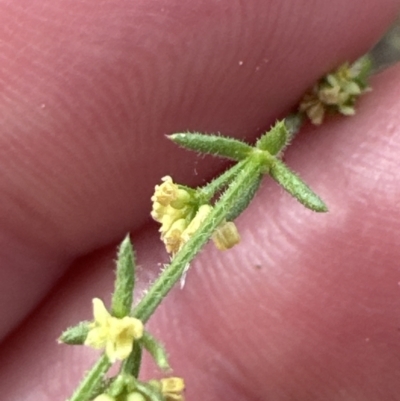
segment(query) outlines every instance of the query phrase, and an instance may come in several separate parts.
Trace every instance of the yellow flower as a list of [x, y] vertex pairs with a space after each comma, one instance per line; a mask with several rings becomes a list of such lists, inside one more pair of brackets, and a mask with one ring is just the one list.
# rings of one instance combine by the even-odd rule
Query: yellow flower
[[362, 71], [357, 63], [351, 66], [347, 63], [339, 67], [338, 69], [322, 78], [303, 98], [299, 107], [299, 111], [306, 114], [313, 124], [318, 125], [322, 123], [326, 112], [344, 114], [342, 115], [350, 116], [355, 114], [355, 103], [359, 96], [369, 90], [362, 77]]
[[194, 234], [201, 226], [204, 221], [212, 210], [211, 206], [207, 204], [205, 204], [200, 206], [196, 214], [192, 220], [190, 222], [182, 233], [182, 236], [183, 244], [189, 241], [189, 240]]
[[305, 95], [302, 100], [299, 107], [299, 111], [306, 113], [307, 116], [314, 125], [320, 125], [323, 121], [325, 114], [325, 107], [323, 102], [319, 98], [317, 93], [314, 93], [318, 90], [315, 87], [312, 92]]
[[[190, 192], [190, 189], [183, 189], [172, 181], [171, 176], [167, 176], [162, 179], [163, 183], [155, 187], [155, 192], [151, 199], [153, 203], [151, 215], [157, 222], [161, 223], [161, 227], [159, 230], [161, 234], [161, 238], [165, 245], [167, 252], [173, 256], [179, 252], [201, 226], [212, 210], [212, 206], [208, 204], [203, 204], [199, 205], [194, 192]], [[215, 234], [213, 239], [217, 248], [221, 250], [229, 249], [240, 241], [239, 235], [233, 223], [223, 223]]]
[[210, 205], [205, 205], [197, 206], [194, 195], [173, 182], [171, 176], [166, 176], [162, 178], [162, 184], [155, 187], [155, 192], [151, 199], [153, 203], [151, 215], [157, 222], [161, 223], [161, 238], [165, 245], [168, 253], [175, 255], [189, 239], [193, 236], [194, 232], [198, 229], [212, 208]]
[[178, 377], [171, 377], [169, 378], [164, 378], [160, 380], [161, 387], [161, 391], [167, 401], [183, 401], [183, 396], [182, 392], [183, 392], [185, 387], [183, 379]]
[[157, 203], [163, 206], [168, 206], [170, 205], [175, 208], [179, 209], [184, 206], [191, 200], [191, 196], [186, 190], [179, 188], [179, 186], [173, 182], [171, 176], [166, 176], [162, 178], [163, 184], [155, 186], [155, 192], [151, 199], [153, 203]]
[[93, 304], [94, 322], [91, 323], [89, 332], [85, 341], [85, 345], [98, 349], [104, 348], [107, 355], [111, 362], [126, 359], [132, 351], [133, 341], [142, 337], [143, 333], [143, 325], [141, 321], [135, 318], [127, 316], [121, 319], [111, 316], [100, 299], [94, 297]]
[[174, 222], [168, 230], [162, 232], [161, 238], [165, 245], [167, 252], [172, 254], [176, 254], [181, 248], [184, 244], [184, 241], [182, 237], [182, 234], [186, 228], [187, 222], [183, 219], [179, 219]]
[[214, 232], [212, 235], [212, 239], [214, 244], [218, 250], [223, 250], [221, 251], [227, 250], [231, 248], [240, 242], [240, 236], [236, 226], [233, 222], [225, 222], [220, 225]]
[[155, 387], [161, 392], [163, 396], [166, 401], [183, 401], [184, 399], [183, 394], [182, 394], [185, 388], [184, 380], [179, 377], [170, 377], [168, 378], [164, 378], [160, 380], [152, 380], [148, 382]]

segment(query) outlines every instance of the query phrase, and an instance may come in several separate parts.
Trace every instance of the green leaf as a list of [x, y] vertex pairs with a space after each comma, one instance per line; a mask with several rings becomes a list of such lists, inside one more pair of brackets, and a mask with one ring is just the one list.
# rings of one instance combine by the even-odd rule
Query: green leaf
[[112, 315], [118, 318], [122, 318], [129, 315], [132, 307], [135, 275], [135, 260], [133, 248], [128, 234], [120, 245], [118, 253], [116, 273], [115, 289], [112, 297], [111, 310]]
[[67, 328], [61, 335], [58, 342], [70, 345], [81, 345], [85, 342], [87, 335], [89, 331], [89, 322], [83, 321], [77, 325], [72, 327]]
[[285, 120], [278, 122], [266, 133], [256, 142], [256, 147], [261, 150], [268, 151], [272, 155], [276, 155], [284, 149], [287, 145], [290, 139], [289, 133], [285, 124]]
[[216, 193], [227, 187], [243, 168], [243, 167], [249, 160], [242, 160], [231, 167], [223, 173], [204, 186], [197, 189], [197, 195], [200, 203], [210, 203], [212, 198], [216, 195]]
[[281, 161], [277, 159], [275, 159], [270, 168], [269, 172], [272, 178], [278, 182], [281, 186], [307, 208], [317, 212], [327, 212], [328, 210], [325, 204], [304, 182]]
[[244, 142], [232, 138], [216, 135], [208, 135], [197, 133], [176, 133], [167, 137], [182, 147], [200, 152], [227, 158], [238, 161], [247, 157], [252, 151], [252, 147]]
[[168, 360], [167, 354], [163, 346], [149, 333], [145, 331], [142, 338], [141, 337], [140, 342], [143, 346], [150, 354], [153, 358], [159, 368], [165, 371], [171, 370]]

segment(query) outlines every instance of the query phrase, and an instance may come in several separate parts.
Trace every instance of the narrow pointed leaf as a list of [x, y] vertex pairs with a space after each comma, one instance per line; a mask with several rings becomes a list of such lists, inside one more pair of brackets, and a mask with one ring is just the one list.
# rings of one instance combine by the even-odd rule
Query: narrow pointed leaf
[[227, 158], [238, 161], [247, 157], [252, 151], [252, 147], [244, 142], [231, 138], [215, 135], [208, 135], [197, 133], [178, 133], [168, 136], [172, 141], [185, 148], [200, 152]]
[[89, 331], [89, 322], [84, 321], [75, 326], [70, 327], [63, 332], [60, 337], [58, 341], [65, 344], [72, 345], [81, 345], [85, 342], [87, 335]]
[[243, 168], [247, 161], [243, 160], [231, 167], [223, 173], [204, 186], [198, 189], [202, 198], [203, 202], [201, 203], [206, 203], [210, 202], [217, 192], [221, 191], [224, 187], [226, 188], [229, 184], [238, 174]]
[[272, 178], [278, 182], [281, 186], [307, 208], [317, 212], [324, 212], [328, 211], [327, 207], [320, 197], [313, 192], [304, 182], [281, 161], [276, 158], [274, 162], [271, 166], [269, 172]]
[[111, 307], [112, 315], [118, 318], [122, 318], [129, 315], [132, 307], [134, 285], [135, 273], [135, 261], [133, 248], [128, 234], [119, 247], [117, 263], [115, 287], [112, 299]]
[[285, 120], [278, 122], [266, 133], [256, 142], [256, 147], [261, 150], [268, 151], [272, 155], [276, 155], [286, 147], [290, 139], [289, 133], [285, 124]]
[[165, 371], [169, 371], [171, 369], [169, 365], [168, 360], [167, 354], [164, 347], [149, 333], [145, 331], [142, 338], [141, 337], [140, 342], [143, 346], [150, 354], [153, 358], [159, 368]]

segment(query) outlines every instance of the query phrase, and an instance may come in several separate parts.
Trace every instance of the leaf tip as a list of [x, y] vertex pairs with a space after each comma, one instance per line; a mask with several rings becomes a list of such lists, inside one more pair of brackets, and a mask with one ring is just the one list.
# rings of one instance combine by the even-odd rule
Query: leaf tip
[[329, 211], [328, 207], [327, 206], [322, 200], [322, 199], [318, 197], [317, 202], [315, 202], [311, 205], [308, 206], [310, 206], [309, 208], [315, 212], [320, 213], [325, 213]]
[[185, 138], [187, 135], [187, 133], [173, 133], [175, 134], [166, 135], [167, 138], [172, 141], [177, 141], [177, 140]]

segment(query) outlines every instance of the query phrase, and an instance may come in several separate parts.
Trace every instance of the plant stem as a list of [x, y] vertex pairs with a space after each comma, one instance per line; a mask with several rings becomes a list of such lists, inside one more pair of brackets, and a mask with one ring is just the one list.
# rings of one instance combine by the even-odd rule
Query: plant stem
[[[202, 226], [184, 246], [172, 261], [159, 276], [131, 314], [140, 319], [144, 323], [147, 321], [167, 294], [181, 277], [186, 267], [201, 249], [204, 244], [208, 241], [212, 234], [225, 218], [227, 214], [242, 195], [242, 193], [247, 191], [248, 183], [254, 181], [254, 177], [260, 175], [260, 165], [255, 161], [250, 159], [245, 163], [241, 165], [242, 169], [238, 172], [236, 176], [204, 222]], [[107, 372], [111, 365], [106, 355], [102, 355], [98, 361], [87, 374], [72, 396], [68, 401], [87, 401], [93, 394], [93, 392], [100, 383], [104, 374]], [[129, 367], [124, 365], [124, 370]]]
[[93, 366], [84, 378], [78, 387], [68, 401], [86, 401], [93, 396], [93, 392], [98, 388], [104, 375], [108, 370], [112, 366], [107, 356], [104, 353], [99, 359]]
[[285, 117], [284, 121], [290, 137], [290, 140], [294, 139], [297, 134], [300, 130], [305, 121], [305, 117], [300, 113], [292, 113]]
[[125, 373], [125, 374], [135, 376], [133, 377], [138, 378], [141, 363], [142, 357], [142, 347], [135, 341], [133, 344], [133, 349], [131, 353], [127, 359], [123, 361], [121, 365], [120, 372]]
[[260, 167], [258, 163], [250, 159], [246, 163], [228, 188], [204, 222], [202, 226], [184, 246], [178, 253], [173, 260], [160, 275], [133, 311], [132, 315], [140, 320], [144, 323], [148, 320], [163, 299], [181, 277], [186, 267], [209, 239], [214, 231], [222, 222], [235, 203], [247, 189], [248, 183], [254, 181], [254, 177], [260, 174]]

